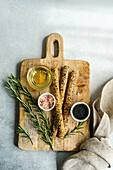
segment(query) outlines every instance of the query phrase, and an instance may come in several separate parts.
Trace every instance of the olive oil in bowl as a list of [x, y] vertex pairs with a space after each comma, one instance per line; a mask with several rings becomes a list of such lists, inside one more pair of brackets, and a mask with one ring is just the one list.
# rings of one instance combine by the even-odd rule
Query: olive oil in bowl
[[37, 65], [37, 66], [30, 68], [27, 74], [27, 79], [29, 84], [33, 89], [38, 90], [40, 91], [45, 89], [51, 85], [52, 81], [52, 73], [50, 69], [46, 66], [42, 65]]

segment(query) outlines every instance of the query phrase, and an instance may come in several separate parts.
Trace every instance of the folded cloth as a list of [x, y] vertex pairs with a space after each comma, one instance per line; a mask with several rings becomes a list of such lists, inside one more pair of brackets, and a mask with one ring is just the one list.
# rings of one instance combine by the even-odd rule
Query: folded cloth
[[113, 79], [112, 79], [104, 86], [99, 97], [94, 101], [93, 106], [93, 137], [89, 139], [82, 143], [80, 147], [80, 151], [77, 153], [68, 158], [64, 163], [62, 167], [63, 170], [88, 170], [97, 170], [106, 168], [111, 167], [111, 165], [113, 161], [113, 150], [110, 146], [110, 140], [109, 138], [111, 133], [113, 133]]

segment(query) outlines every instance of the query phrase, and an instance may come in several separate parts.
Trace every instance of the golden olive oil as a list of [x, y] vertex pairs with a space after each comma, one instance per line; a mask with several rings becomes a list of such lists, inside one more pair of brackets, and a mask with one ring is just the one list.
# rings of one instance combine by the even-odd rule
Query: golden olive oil
[[47, 72], [45, 70], [38, 68], [40, 69], [37, 69], [33, 71], [32, 82], [35, 84], [39, 85], [43, 85], [47, 82], [48, 76]]
[[51, 70], [47, 67], [43, 65], [38, 65], [40, 66], [36, 66], [30, 69], [28, 72], [27, 78], [29, 83], [31, 87], [37, 90], [42, 90], [46, 88], [51, 84], [52, 80], [52, 74]]

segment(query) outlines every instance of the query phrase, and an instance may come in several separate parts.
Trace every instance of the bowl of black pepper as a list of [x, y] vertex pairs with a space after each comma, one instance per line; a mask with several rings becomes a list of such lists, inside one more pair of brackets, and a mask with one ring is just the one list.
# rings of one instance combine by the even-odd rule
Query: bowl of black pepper
[[84, 122], [85, 121], [89, 118], [90, 114], [90, 108], [86, 103], [82, 102], [78, 102], [74, 104], [72, 105], [74, 106], [72, 106], [70, 111], [71, 113], [72, 118], [76, 121], [80, 122]]

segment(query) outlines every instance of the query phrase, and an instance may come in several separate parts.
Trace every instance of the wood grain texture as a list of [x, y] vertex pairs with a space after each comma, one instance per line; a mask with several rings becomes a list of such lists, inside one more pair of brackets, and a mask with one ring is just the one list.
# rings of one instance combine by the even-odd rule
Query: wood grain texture
[[[64, 59], [63, 44], [63, 38], [58, 34], [54, 33], [54, 34], [49, 35], [47, 39], [46, 52], [46, 57], [43, 59], [32, 59], [24, 60], [21, 64], [21, 68], [20, 79], [22, 84], [27, 87], [34, 97], [37, 99], [39, 95], [45, 92], [50, 92], [54, 94], [54, 93], [51, 86], [47, 89], [43, 91], [40, 92], [32, 89], [29, 85], [27, 81], [27, 73], [29, 69], [33, 66], [40, 65], [38, 64], [45, 65], [51, 69], [57, 67], [59, 71], [59, 75], [60, 75], [60, 71], [62, 66], [66, 65], [69, 66], [69, 73], [73, 70], [75, 70], [77, 74], [76, 79], [76, 85], [73, 94], [73, 98], [72, 105], [76, 102], [86, 102], [88, 105], [90, 102], [90, 70], [89, 63], [85, 61], [77, 60], [66, 60]], [[19, 134], [18, 147], [23, 150], [32, 150], [47, 151], [51, 150], [49, 146], [45, 144], [41, 139], [40, 141], [40, 137], [35, 130], [32, 125], [33, 125], [29, 118], [29, 116], [24, 114], [24, 111], [22, 107], [20, 107], [19, 116], [19, 124], [23, 127], [29, 132], [31, 136], [33, 141], [33, 145], [32, 146], [28, 139], [21, 138], [21, 134]], [[82, 131], [85, 135], [77, 134], [77, 133], [69, 138], [65, 139], [61, 139], [57, 137], [53, 140], [53, 145], [54, 151], [68, 151], [77, 150], [77, 149], [82, 142], [90, 137], [90, 129], [89, 125], [90, 121], [90, 117], [84, 125], [84, 129], [83, 127]], [[59, 45], [58, 51], [59, 51], [57, 57], [53, 57], [52, 54], [52, 48], [54, 41], [58, 41], [58, 47]], [[68, 122], [68, 128], [71, 129], [75, 126], [77, 122], [74, 121], [70, 114]], [[54, 110], [47, 113], [51, 121], [52, 118], [52, 114], [54, 114]], [[24, 100], [24, 96], [22, 96], [23, 98]]]

